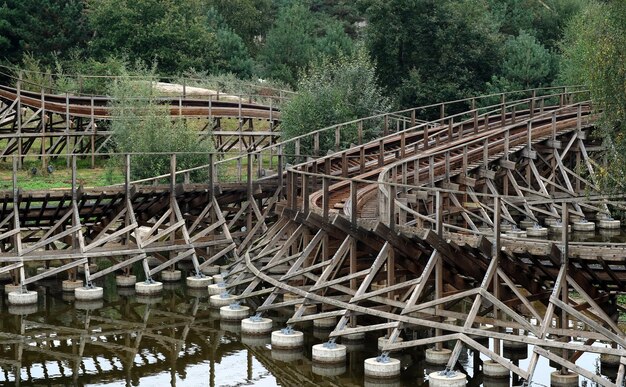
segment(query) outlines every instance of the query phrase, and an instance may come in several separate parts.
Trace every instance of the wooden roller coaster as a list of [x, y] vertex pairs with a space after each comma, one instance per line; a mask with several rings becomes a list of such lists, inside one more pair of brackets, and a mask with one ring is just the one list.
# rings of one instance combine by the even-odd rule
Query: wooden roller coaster
[[[142, 262], [147, 278], [184, 260], [190, 260], [198, 276], [206, 265], [231, 261], [225, 289], [256, 307], [257, 313], [297, 306], [288, 325], [319, 319], [337, 319], [332, 339], [352, 334], [385, 330], [383, 353], [430, 344], [441, 352], [443, 342], [452, 342], [447, 368], [457, 368], [462, 346], [468, 346], [530, 383], [540, 356], [554, 362], [560, 373], [573, 372], [606, 387], [623, 384], [626, 360], [626, 339], [616, 320], [621, 308], [616, 296], [626, 290], [625, 243], [574, 242], [568, 226], [589, 228], [587, 219], [614, 225], [611, 214], [624, 208], [624, 197], [601, 194], [594, 172], [603, 161], [603, 143], [589, 134], [598, 118], [582, 88], [553, 88], [467, 99], [377, 115], [315, 131], [307, 135], [271, 144], [219, 163], [212, 154], [207, 165], [193, 170], [206, 172], [206, 184], [189, 184], [185, 178], [192, 170], [178, 170], [173, 155], [170, 174], [136, 182], [130, 181], [131, 156], [126, 156], [124, 186], [87, 189], [72, 181], [72, 189], [47, 192], [21, 192], [15, 179], [13, 191], [4, 193], [0, 218], [0, 272], [11, 271], [16, 284], [27, 285], [53, 274], [85, 266], [87, 282], [116, 270], [129, 271], [133, 262]], [[614, 383], [575, 363], [585, 352], [620, 358], [619, 372]], [[531, 360], [525, 369], [504, 356], [507, 345], [531, 345]], [[217, 169], [229, 162], [240, 166], [236, 182], [226, 183]], [[44, 262], [47, 270], [29, 278], [23, 268], [30, 262]], [[112, 261], [111, 268], [90, 274], [89, 262], [104, 258]], [[410, 331], [431, 328], [435, 336], [414, 340]], [[147, 262], [151, 255], [160, 261], [151, 268]], [[63, 263], [54, 268], [45, 263], [53, 261]], [[526, 227], [526, 238], [516, 226]]]

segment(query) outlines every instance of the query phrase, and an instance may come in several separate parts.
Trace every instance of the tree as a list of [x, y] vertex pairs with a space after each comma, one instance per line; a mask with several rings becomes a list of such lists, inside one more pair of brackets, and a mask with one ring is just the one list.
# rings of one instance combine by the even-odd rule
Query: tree
[[183, 2], [172, 0], [89, 0], [88, 7], [90, 25], [95, 34], [89, 45], [92, 56], [98, 58], [112, 56], [127, 56], [131, 63], [140, 60], [146, 63], [152, 63], [156, 60], [160, 71], [169, 74], [179, 73], [190, 68], [209, 68], [213, 65], [217, 49], [215, 34], [207, 30], [206, 15], [202, 0], [191, 0]]
[[457, 98], [476, 93], [493, 74], [499, 61], [501, 36], [498, 31], [498, 24], [494, 23], [486, 0], [368, 0], [366, 11], [367, 22], [366, 39], [369, 50], [376, 63], [380, 80], [390, 94], [398, 94], [401, 106], [413, 106], [429, 102]]
[[44, 0], [34, 1], [12, 0], [4, 0], [0, 6], [0, 51], [5, 60], [17, 64], [21, 59], [24, 53], [32, 53], [41, 61], [47, 64], [53, 64], [56, 57], [64, 57], [75, 50], [84, 48], [88, 33], [87, 25], [84, 15], [84, 0]]
[[[308, 70], [301, 78], [298, 84], [298, 93], [283, 108], [281, 115], [282, 120], [281, 127], [286, 138], [293, 138], [332, 125], [374, 115], [389, 110], [388, 100], [382, 95], [381, 89], [377, 86], [375, 69], [364, 49], [360, 49], [349, 56], [342, 56], [336, 59], [326, 57], [312, 63]], [[358, 141], [357, 127], [355, 125], [341, 130], [341, 147], [345, 148]], [[335, 146], [335, 135], [333, 131], [320, 137], [320, 151], [324, 153]], [[380, 126], [371, 125], [364, 127], [364, 140], [374, 139], [380, 132]], [[309, 136], [302, 141], [303, 153], [312, 152], [312, 140]]]
[[208, 0], [209, 6], [214, 7], [223, 19], [224, 23], [238, 35], [252, 52], [255, 52], [260, 38], [264, 36], [271, 26], [275, 12], [272, 0]]
[[320, 15], [315, 15], [306, 7], [299, 2], [294, 2], [294, 4], [281, 9], [274, 27], [268, 32], [266, 42], [260, 53], [259, 60], [263, 68], [263, 76], [284, 81], [294, 86], [297, 84], [298, 72], [305, 68], [312, 59], [322, 56], [324, 52], [329, 55], [336, 55], [348, 53], [352, 50], [352, 42], [334, 19]]
[[216, 73], [233, 73], [244, 78], [248, 78], [252, 75], [252, 71], [254, 63], [242, 38], [232, 29], [226, 24], [223, 18], [216, 9], [212, 8], [208, 11], [207, 18], [208, 30], [215, 34], [217, 50], [215, 62], [213, 64], [211, 70]]
[[504, 58], [501, 69], [503, 77], [512, 83], [519, 85], [524, 88], [537, 87], [551, 82], [554, 71], [555, 56], [532, 36], [522, 30], [519, 36], [510, 38], [505, 42], [504, 49]]
[[[160, 104], [152, 91], [152, 84], [156, 79], [153, 71], [139, 69], [140, 77], [126, 73], [111, 84], [109, 93], [113, 98], [111, 105], [111, 129], [117, 151], [123, 153], [154, 153], [191, 152], [177, 156], [177, 163], [179, 170], [205, 164], [207, 159], [205, 153], [211, 150], [210, 143], [198, 143], [198, 134], [181, 120], [173, 121], [168, 111], [169, 107]], [[132, 179], [141, 179], [168, 173], [170, 169], [169, 155], [144, 154], [132, 156]]]
[[562, 79], [568, 83], [588, 85], [595, 105], [602, 113], [604, 118], [599, 131], [607, 141], [611, 163], [601, 170], [600, 174], [607, 186], [624, 190], [626, 185], [626, 104], [626, 3], [621, 0], [611, 0], [604, 2], [592, 1], [579, 16], [573, 19], [567, 29], [563, 46], [563, 53]]

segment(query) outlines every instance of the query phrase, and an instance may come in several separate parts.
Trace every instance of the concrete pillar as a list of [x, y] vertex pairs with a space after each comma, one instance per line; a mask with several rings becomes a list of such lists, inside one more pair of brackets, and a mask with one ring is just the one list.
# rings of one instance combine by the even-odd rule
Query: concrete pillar
[[210, 305], [216, 307], [220, 307], [229, 305], [234, 302], [235, 302], [235, 297], [230, 295], [226, 293], [220, 293], [222, 294], [214, 295], [210, 296]]
[[579, 386], [579, 375], [569, 372], [567, 374], [563, 374], [559, 371], [555, 371], [550, 374], [550, 378], [551, 386], [560, 387], [575, 387]]
[[440, 371], [429, 374], [429, 387], [464, 387], [467, 383], [467, 379], [465, 374], [455, 371]]
[[207, 288], [211, 283], [212, 285], [212, 277], [200, 277], [190, 276], [186, 278], [186, 284], [188, 288]]
[[510, 370], [499, 363], [491, 360], [483, 361], [483, 374], [491, 378], [501, 378], [508, 379], [510, 376]]
[[11, 305], [28, 305], [37, 303], [37, 291], [29, 291], [21, 292], [19, 289], [18, 291], [10, 292], [8, 295], [8, 303]]
[[127, 275], [129, 276], [123, 275], [117, 275], [116, 278], [116, 285], [119, 287], [131, 287], [135, 285], [136, 283], [136, 276], [134, 275]]
[[317, 344], [312, 347], [312, 358], [314, 362], [324, 363], [331, 364], [337, 363], [341, 363], [345, 362], [347, 351], [345, 345], [327, 342], [322, 344]]
[[264, 335], [271, 332], [273, 327], [273, 322], [270, 318], [254, 317], [244, 318], [241, 322], [241, 326], [243, 334], [254, 335]]
[[250, 313], [249, 306], [242, 306], [238, 304], [231, 304], [226, 306], [222, 306], [220, 309], [220, 318], [223, 320], [238, 320], [236, 321], [242, 320], [248, 317]]
[[77, 301], [88, 301], [99, 300], [103, 298], [103, 287], [81, 287], [74, 290], [75, 297]]
[[151, 283], [141, 282], [135, 283], [135, 290], [137, 294], [142, 295], [153, 295], [161, 293], [163, 289], [163, 283], [155, 281]]
[[283, 329], [284, 330], [273, 331], [271, 335], [271, 340], [272, 348], [283, 349], [292, 349], [302, 347], [304, 342], [304, 337], [303, 332], [299, 331]]
[[81, 280], [71, 281], [73, 280], [63, 280], [62, 283], [62, 291], [67, 292], [73, 292], [76, 290], [75, 289], [83, 287], [83, 281]]
[[369, 358], [364, 361], [364, 372], [366, 377], [371, 378], [379, 378], [383, 379], [390, 378], [395, 378], [400, 375], [401, 365], [400, 360], [393, 358], [389, 358], [383, 359], [379, 358]]
[[161, 275], [161, 280], [165, 282], [171, 282], [178, 281], [182, 278], [182, 274], [180, 270], [165, 270], [160, 273]]
[[450, 358], [452, 351], [444, 348], [440, 350], [433, 348], [428, 348], [425, 353], [426, 362], [432, 364], [439, 365], [443, 365], [447, 364], [447, 363]]

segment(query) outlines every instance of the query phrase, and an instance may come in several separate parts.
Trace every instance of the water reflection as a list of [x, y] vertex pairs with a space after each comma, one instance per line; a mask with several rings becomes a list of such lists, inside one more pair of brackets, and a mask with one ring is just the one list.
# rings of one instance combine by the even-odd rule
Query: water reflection
[[[333, 366], [314, 364], [311, 360], [311, 345], [327, 341], [328, 331], [305, 326], [305, 347], [296, 351], [279, 351], [271, 349], [269, 336], [241, 336], [239, 323], [220, 321], [218, 311], [210, 307], [207, 293], [187, 290], [178, 285], [169, 287], [158, 297], [137, 297], [132, 289], [117, 289], [108, 278], [105, 287], [105, 300], [86, 303], [76, 302], [72, 295], [63, 294], [54, 281], [38, 288], [40, 303], [34, 306], [20, 308], [8, 307], [5, 295], [0, 306], [0, 385], [24, 385], [171, 386], [273, 386], [277, 385], [292, 386], [327, 385], [344, 386], [404, 386], [427, 385], [426, 376], [437, 369], [425, 363], [422, 350], [414, 349], [393, 354], [401, 361], [403, 371], [399, 380], [381, 381], [364, 380], [363, 361], [378, 354], [374, 344], [380, 332], [364, 341], [349, 342], [346, 363]], [[469, 376], [468, 385], [502, 386], [517, 382], [515, 377], [506, 382], [484, 379], [478, 371], [485, 356], [464, 350], [457, 366]], [[532, 348], [512, 352], [505, 348], [504, 354], [513, 357], [523, 369], [527, 364]], [[550, 368], [547, 360], [541, 359], [535, 381], [548, 386]], [[585, 354], [577, 363], [590, 370], [596, 369], [597, 358]], [[406, 334], [428, 336], [430, 332], [422, 330]], [[285, 320], [276, 317], [277, 329]]]

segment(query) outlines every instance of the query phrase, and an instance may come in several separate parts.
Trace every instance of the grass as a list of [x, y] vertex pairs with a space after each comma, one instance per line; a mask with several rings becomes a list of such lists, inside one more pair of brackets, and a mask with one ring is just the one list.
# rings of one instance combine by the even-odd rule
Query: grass
[[[22, 169], [18, 170], [17, 177], [17, 187], [23, 190], [43, 190], [52, 189], [71, 188], [72, 178], [71, 168], [67, 168], [65, 159], [58, 159], [48, 162], [52, 167], [52, 173], [48, 173], [43, 167], [39, 160], [26, 160]], [[77, 184], [87, 187], [98, 186], [103, 186], [120, 183], [124, 181], [122, 169], [111, 165], [105, 160], [98, 160], [94, 169], [90, 168], [90, 160], [86, 159], [77, 160]], [[3, 162], [0, 166], [0, 189], [5, 190], [9, 190], [13, 188], [12, 174], [12, 164]]]

